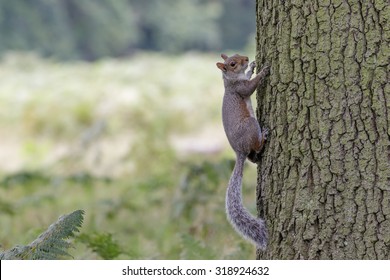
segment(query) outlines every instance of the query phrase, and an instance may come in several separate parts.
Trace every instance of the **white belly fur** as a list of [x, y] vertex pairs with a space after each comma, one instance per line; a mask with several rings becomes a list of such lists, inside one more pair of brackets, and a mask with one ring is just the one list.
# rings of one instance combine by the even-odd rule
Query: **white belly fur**
[[255, 117], [251, 101], [251, 98], [249, 97], [245, 99], [246, 106], [249, 113], [251, 117]]

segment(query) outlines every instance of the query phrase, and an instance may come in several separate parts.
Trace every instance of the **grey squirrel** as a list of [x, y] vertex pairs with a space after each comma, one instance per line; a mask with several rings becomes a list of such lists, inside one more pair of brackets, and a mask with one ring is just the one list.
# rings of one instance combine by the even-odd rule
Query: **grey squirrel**
[[[246, 158], [255, 163], [267, 137], [268, 130], [261, 131], [260, 125], [254, 115], [250, 97], [257, 87], [264, 79], [269, 72], [270, 67], [266, 65], [251, 81], [250, 79], [256, 66], [255, 62], [250, 63], [248, 57], [236, 54], [230, 57], [221, 53], [224, 63], [219, 62], [215, 64], [222, 71], [225, 90], [222, 108], [222, 117], [224, 129], [229, 142], [231, 146], [236, 154], [236, 163], [229, 182], [226, 195], [226, 210], [228, 219], [233, 226], [242, 236], [255, 244], [260, 249], [265, 250], [268, 238], [267, 231], [264, 220], [252, 216], [244, 207], [242, 201], [241, 192], [243, 173], [243, 169]], [[249, 65], [249, 70], [245, 72]]]

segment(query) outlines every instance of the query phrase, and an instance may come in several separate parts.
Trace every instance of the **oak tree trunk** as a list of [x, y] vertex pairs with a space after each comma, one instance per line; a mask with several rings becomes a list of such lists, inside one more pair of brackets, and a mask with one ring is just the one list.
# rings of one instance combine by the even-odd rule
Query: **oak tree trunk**
[[258, 259], [390, 259], [390, 48], [390, 5], [388, 0], [257, 0], [257, 64], [270, 63], [271, 73], [264, 88], [257, 89], [258, 112], [260, 124], [270, 129], [270, 135], [258, 168], [258, 183], [257, 194], [259, 215], [264, 217], [268, 228], [269, 244], [265, 252], [257, 252]]

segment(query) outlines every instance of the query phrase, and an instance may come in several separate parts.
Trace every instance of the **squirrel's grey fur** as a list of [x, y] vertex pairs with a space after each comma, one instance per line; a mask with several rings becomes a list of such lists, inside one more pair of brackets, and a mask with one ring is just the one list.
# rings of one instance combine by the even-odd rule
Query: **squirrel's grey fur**
[[222, 71], [225, 89], [222, 110], [222, 116], [224, 128], [229, 142], [236, 154], [236, 163], [229, 182], [226, 195], [226, 211], [229, 220], [237, 232], [255, 244], [260, 249], [265, 250], [267, 243], [267, 232], [264, 220], [252, 216], [243, 206], [241, 192], [242, 185], [243, 169], [246, 158], [254, 162], [258, 162], [258, 156], [263, 146], [267, 136], [268, 130], [262, 131], [253, 111], [250, 98], [251, 95], [269, 72], [269, 67], [265, 67], [250, 81], [255, 65], [254, 61], [250, 64], [250, 68], [246, 74], [245, 71], [249, 63], [248, 57], [244, 56], [236, 55], [229, 57], [223, 54], [220, 56], [224, 59], [224, 63], [217, 63], [217, 67]]

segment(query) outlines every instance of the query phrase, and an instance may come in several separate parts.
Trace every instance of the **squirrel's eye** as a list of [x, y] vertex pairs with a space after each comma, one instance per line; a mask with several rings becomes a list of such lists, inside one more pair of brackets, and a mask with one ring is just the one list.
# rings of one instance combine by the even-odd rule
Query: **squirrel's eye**
[[237, 64], [235, 62], [231, 62], [230, 65], [232, 67], [233, 67]]

